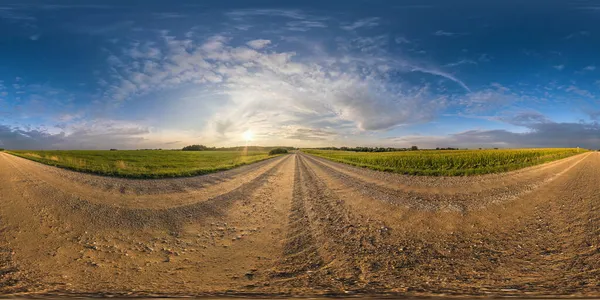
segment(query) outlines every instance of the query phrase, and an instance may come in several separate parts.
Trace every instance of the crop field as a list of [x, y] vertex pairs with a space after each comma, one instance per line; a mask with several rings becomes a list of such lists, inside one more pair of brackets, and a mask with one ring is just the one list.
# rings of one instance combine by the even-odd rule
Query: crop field
[[564, 158], [588, 151], [587, 150], [574, 148], [553, 148], [548, 149], [464, 150], [433, 150], [390, 152], [360, 152], [327, 150], [303, 149], [306, 153], [325, 158], [335, 161], [382, 171], [394, 172], [403, 174], [440, 176], [471, 175], [505, 172]]
[[138, 178], [154, 178], [177, 177], [200, 175], [233, 168], [239, 166], [263, 160], [269, 158], [268, 151], [192, 151], [154, 150], [131, 150], [109, 151], [103, 150], [31, 151], [25, 150], [23, 151], [10, 151], [9, 153], [35, 161], [72, 170], [110, 176]]

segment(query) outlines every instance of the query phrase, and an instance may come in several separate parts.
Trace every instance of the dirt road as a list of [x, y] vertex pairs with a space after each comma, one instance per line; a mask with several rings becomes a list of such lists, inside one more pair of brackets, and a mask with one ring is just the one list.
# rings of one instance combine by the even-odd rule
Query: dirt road
[[180, 179], [132, 180], [101, 177], [53, 168], [0, 152], [0, 294], [147, 295], [264, 294], [311, 295], [369, 293], [415, 295], [557, 295], [600, 296], [600, 153], [587, 153], [547, 164], [504, 174], [469, 177], [413, 177], [356, 168], [300, 153], [280, 157], [216, 174]]

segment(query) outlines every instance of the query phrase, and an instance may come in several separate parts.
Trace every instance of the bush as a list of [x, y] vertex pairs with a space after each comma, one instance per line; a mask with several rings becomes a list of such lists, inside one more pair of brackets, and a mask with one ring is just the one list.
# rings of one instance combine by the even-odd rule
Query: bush
[[5, 150], [4, 148], [0, 148], [0, 152], [1, 152]]
[[113, 148], [111, 149], [109, 150], [111, 151], [116, 151], [118, 150]]
[[208, 149], [208, 147], [203, 145], [190, 145], [182, 148], [182, 151], [203, 151]]
[[283, 154], [287, 154], [288, 152], [288, 150], [286, 149], [280, 148], [277, 148], [273, 149], [269, 151], [269, 155]]

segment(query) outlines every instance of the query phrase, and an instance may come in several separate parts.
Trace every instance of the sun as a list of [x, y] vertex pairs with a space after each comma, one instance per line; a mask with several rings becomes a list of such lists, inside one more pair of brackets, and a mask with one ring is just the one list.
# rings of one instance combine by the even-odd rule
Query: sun
[[253, 135], [252, 131], [248, 130], [244, 132], [243, 135], [244, 140], [247, 142], [251, 141], [253, 139]]

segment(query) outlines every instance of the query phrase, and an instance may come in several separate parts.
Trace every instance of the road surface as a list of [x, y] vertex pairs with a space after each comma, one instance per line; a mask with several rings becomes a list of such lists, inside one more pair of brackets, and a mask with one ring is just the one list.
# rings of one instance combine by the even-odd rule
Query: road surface
[[589, 152], [555, 162], [508, 173], [470, 177], [414, 177], [362, 169], [299, 153], [291, 154], [216, 174], [177, 179], [139, 180], [112, 178], [78, 173], [47, 166], [0, 152], [0, 294], [101, 295], [205, 295], [214, 294], [273, 295], [388, 294], [417, 295], [557, 295], [600, 296], [600, 153]]

